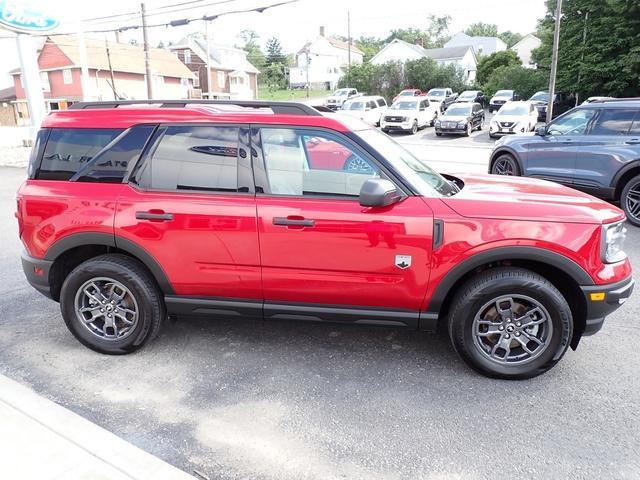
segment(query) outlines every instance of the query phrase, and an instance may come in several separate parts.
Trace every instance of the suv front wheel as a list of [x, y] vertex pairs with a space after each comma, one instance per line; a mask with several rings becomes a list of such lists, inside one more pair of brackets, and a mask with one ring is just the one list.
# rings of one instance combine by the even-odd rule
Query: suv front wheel
[[524, 379], [540, 375], [554, 366], [562, 357], [566, 351], [573, 333], [573, 321], [571, 309], [562, 294], [545, 278], [529, 270], [508, 267], [488, 270], [472, 278], [463, 285], [453, 301], [449, 318], [449, 334], [455, 350], [470, 367], [487, 376], [508, 379]]
[[499, 156], [494, 162], [491, 168], [491, 173], [493, 174], [511, 176], [520, 176], [520, 169], [518, 163], [514, 157], [508, 153], [504, 153]]
[[626, 215], [629, 222], [636, 226], [640, 226], [640, 175], [637, 175], [627, 182], [627, 183], [623, 189], [620, 200], [620, 204]]
[[134, 259], [122, 254], [107, 254], [90, 259], [77, 266], [66, 278], [62, 287], [60, 301], [62, 315], [67, 326], [73, 335], [84, 345], [98, 352], [109, 354], [123, 354], [135, 351], [157, 335], [163, 319], [166, 315], [164, 303], [160, 292], [153, 279], [144, 266]]

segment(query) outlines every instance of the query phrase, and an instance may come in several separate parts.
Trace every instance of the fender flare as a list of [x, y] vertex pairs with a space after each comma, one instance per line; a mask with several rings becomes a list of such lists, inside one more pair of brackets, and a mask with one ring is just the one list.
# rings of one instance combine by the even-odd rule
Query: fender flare
[[618, 184], [623, 176], [631, 170], [636, 168], [640, 168], [640, 159], [636, 159], [624, 165], [614, 176], [609, 186], [617, 190]]
[[95, 232], [87, 232], [74, 234], [63, 237], [50, 246], [43, 259], [54, 262], [60, 255], [73, 248], [88, 245], [100, 245], [117, 248], [129, 254], [137, 259], [147, 267], [155, 279], [162, 291], [166, 295], [171, 295], [175, 293], [171, 284], [165, 272], [158, 261], [142, 247], [133, 241], [111, 234]]
[[429, 301], [427, 313], [438, 314], [447, 296], [456, 283], [466, 275], [482, 265], [498, 261], [509, 260], [527, 260], [539, 262], [562, 270], [575, 280], [578, 285], [583, 286], [594, 285], [594, 281], [582, 267], [572, 260], [560, 254], [536, 247], [524, 246], [516, 247], [498, 247], [475, 254], [457, 265], [447, 273], [439, 283]]

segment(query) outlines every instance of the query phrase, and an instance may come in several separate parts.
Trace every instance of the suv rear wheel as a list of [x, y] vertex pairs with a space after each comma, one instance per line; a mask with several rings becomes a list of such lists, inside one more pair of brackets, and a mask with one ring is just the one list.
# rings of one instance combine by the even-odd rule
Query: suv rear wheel
[[66, 278], [62, 287], [60, 300], [62, 315], [69, 330], [84, 345], [98, 352], [109, 354], [123, 354], [135, 351], [157, 335], [163, 319], [166, 315], [162, 297], [152, 277], [138, 261], [124, 255], [116, 254], [107, 254], [90, 259], [77, 266]]
[[521, 175], [519, 166], [515, 158], [511, 154], [505, 153], [499, 156], [494, 162], [491, 168], [491, 174], [513, 176], [517, 176]]
[[477, 275], [464, 284], [453, 301], [449, 319], [449, 334], [455, 350], [470, 367], [487, 376], [508, 379], [524, 379], [540, 375], [554, 366], [563, 356], [570, 342], [573, 330], [573, 322], [571, 310], [562, 294], [547, 280], [534, 272], [519, 268], [495, 268]]
[[621, 193], [620, 204], [626, 215], [629, 222], [636, 226], [640, 226], [640, 175], [637, 175], [627, 182]]

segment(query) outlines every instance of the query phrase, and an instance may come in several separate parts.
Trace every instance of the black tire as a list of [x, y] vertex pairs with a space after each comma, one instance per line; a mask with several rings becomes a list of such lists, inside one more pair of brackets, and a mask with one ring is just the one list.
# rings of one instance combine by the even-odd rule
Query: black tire
[[478, 131], [482, 131], [484, 126], [485, 118], [483, 117], [482, 116], [478, 125]]
[[430, 126], [433, 127], [435, 126], [435, 123], [438, 117], [437, 112], [436, 112], [430, 123]]
[[620, 199], [620, 204], [626, 215], [629, 222], [635, 226], [640, 227], [640, 175], [637, 175], [627, 182], [622, 191]]
[[470, 121], [467, 125], [466, 130], [465, 128], [464, 136], [468, 137], [470, 136], [473, 129], [471, 122]]
[[[471, 278], [459, 290], [452, 301], [449, 317], [449, 335], [454, 348], [461, 358], [472, 368], [482, 374], [490, 377], [508, 379], [523, 379], [535, 377], [551, 369], [565, 354], [573, 335], [573, 321], [571, 309], [562, 294], [545, 278], [529, 270], [512, 267], [500, 267], [483, 272]], [[498, 314], [499, 322], [491, 325], [501, 325], [503, 331], [493, 334], [501, 336], [496, 343], [501, 345], [505, 342], [510, 345], [509, 350], [503, 349], [505, 359], [514, 352], [514, 360], [504, 362], [493, 359], [491, 354], [486, 351], [490, 346], [492, 337], [476, 335], [474, 329], [486, 320], [476, 323], [476, 318], [487, 318], [483, 315], [488, 305], [497, 313], [496, 303], [500, 298], [501, 305], [516, 305], [513, 300], [518, 296], [522, 297], [518, 301], [541, 305], [540, 317], [545, 319], [541, 326], [535, 325], [537, 333], [533, 334], [533, 326], [527, 328], [519, 321], [517, 329], [514, 322], [519, 318], [513, 309], [509, 310], [506, 319]], [[520, 343], [523, 337], [535, 355], [527, 354]], [[527, 338], [542, 336], [547, 334], [540, 346]], [[509, 335], [504, 328], [505, 325], [513, 329]], [[526, 357], [518, 360], [518, 352]], [[512, 298], [512, 303], [508, 302], [503, 298]]]
[[507, 153], [504, 153], [496, 158], [491, 167], [491, 173], [497, 175], [518, 176], [522, 175], [517, 161], [512, 155]]
[[[63, 284], [60, 299], [61, 312], [68, 329], [85, 346], [100, 353], [111, 354], [128, 354], [138, 349], [157, 335], [166, 316], [166, 311], [162, 295], [154, 279], [140, 262], [128, 256], [119, 254], [107, 254], [90, 259], [80, 264], [68, 275]], [[80, 318], [81, 314], [75, 309], [82, 287], [92, 279], [107, 278], [119, 283], [128, 289], [130, 298], [134, 299], [137, 312], [136, 321], [124, 338], [102, 338], [90, 330]]]
[[436, 132], [436, 136], [440, 137], [441, 135], [442, 137], [442, 133], [440, 132]]
[[418, 124], [417, 120], [414, 120], [410, 133], [413, 135], [415, 135], [418, 131]]
[[387, 129], [381, 129], [382, 132], [388, 134], [389, 132], [389, 130]]

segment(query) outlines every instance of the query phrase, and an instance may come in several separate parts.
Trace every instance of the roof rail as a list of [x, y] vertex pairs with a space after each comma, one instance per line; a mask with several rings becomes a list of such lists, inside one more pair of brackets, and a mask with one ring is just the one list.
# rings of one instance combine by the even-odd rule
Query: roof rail
[[592, 102], [590, 103], [602, 103], [615, 102], [636, 101], [640, 101], [640, 97], [630, 97], [626, 98], [613, 98], [599, 99]]
[[225, 100], [207, 100], [190, 99], [186, 100], [121, 100], [89, 102], [78, 102], [71, 105], [69, 109], [102, 109], [117, 108], [122, 106], [135, 105], [158, 105], [162, 108], [180, 108], [189, 105], [232, 105], [247, 108], [270, 108], [274, 113], [279, 114], [318, 116], [322, 114], [313, 107], [300, 103], [277, 101], [247, 101]]

